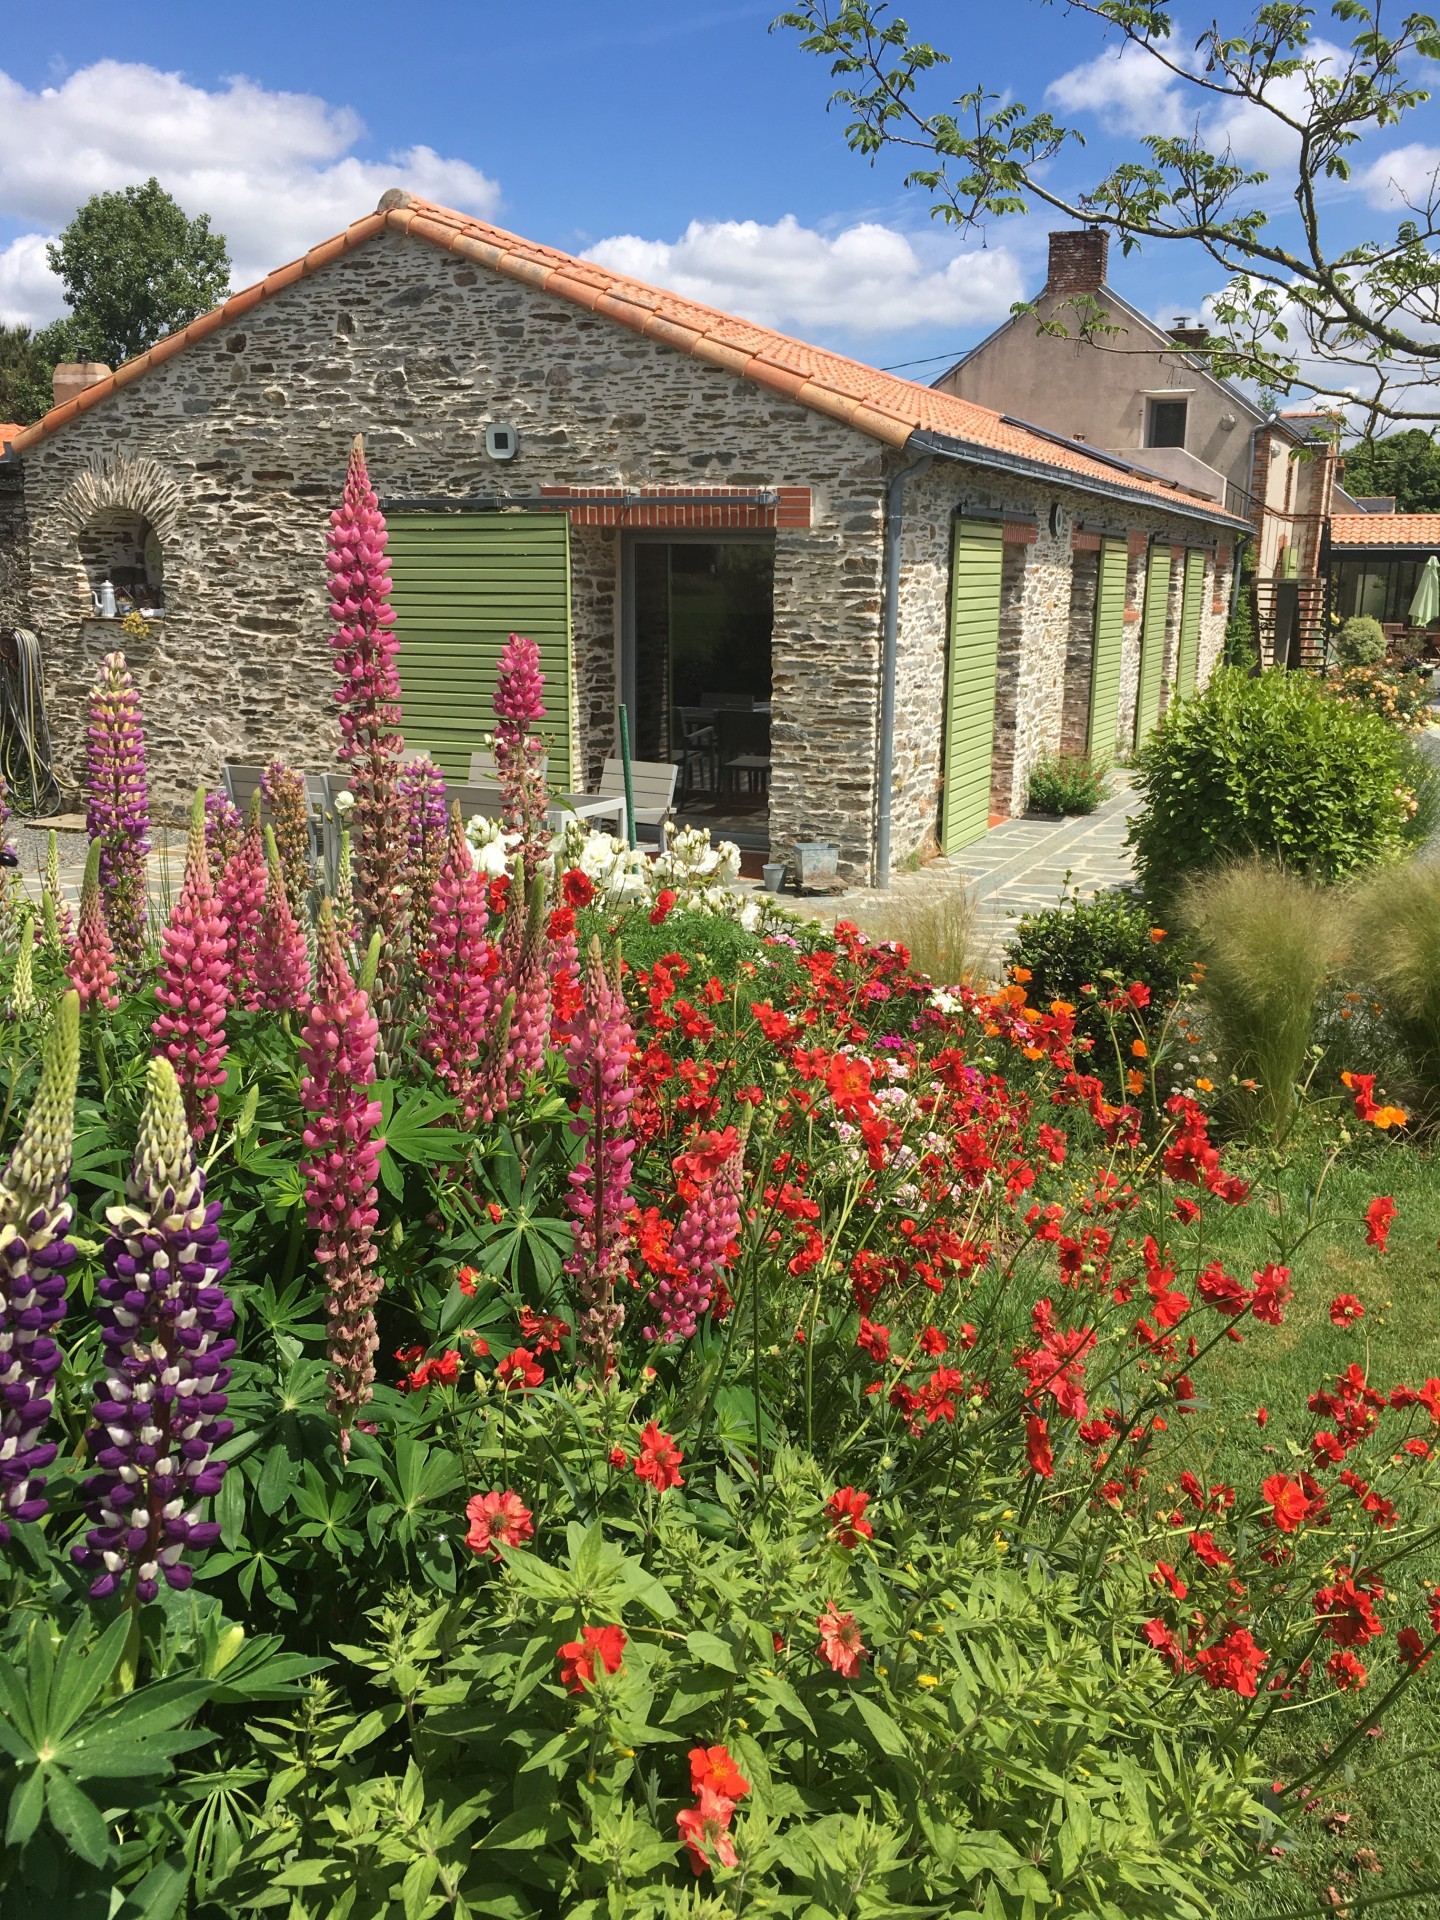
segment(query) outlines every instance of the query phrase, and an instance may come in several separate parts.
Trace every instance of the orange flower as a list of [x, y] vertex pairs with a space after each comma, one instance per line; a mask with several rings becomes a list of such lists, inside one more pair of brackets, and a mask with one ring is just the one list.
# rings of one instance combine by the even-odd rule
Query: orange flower
[[1148, 1057], [1148, 1047], [1143, 1039], [1138, 1037], [1131, 1042], [1130, 1051], [1135, 1058], [1143, 1059]]
[[1126, 1078], [1127, 1092], [1131, 1094], [1139, 1094], [1143, 1092], [1145, 1087], [1145, 1076], [1137, 1069], [1127, 1069]]
[[1205, 1077], [1197, 1077], [1195, 1084], [1197, 1090], [1204, 1092], [1208, 1092], [1213, 1090], [1213, 1082], [1209, 1079]]
[[1018, 984], [1024, 984], [1030, 982], [1033, 977], [1032, 970], [1021, 967], [1011, 969], [1011, 979]]
[[862, 1643], [860, 1630], [853, 1613], [839, 1613], [831, 1602], [817, 1621], [821, 1637], [820, 1653], [832, 1668], [846, 1678], [854, 1678], [858, 1672], [860, 1660], [868, 1654]]
[[1157, 944], [1167, 936], [1167, 930], [1160, 927], [1152, 927], [1149, 932], [1149, 936], [1152, 942]]

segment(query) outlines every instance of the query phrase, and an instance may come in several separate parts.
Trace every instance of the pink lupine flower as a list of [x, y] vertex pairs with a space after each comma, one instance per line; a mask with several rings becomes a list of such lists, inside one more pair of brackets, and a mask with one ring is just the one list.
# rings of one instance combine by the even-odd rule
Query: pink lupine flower
[[665, 1270], [647, 1303], [658, 1316], [659, 1326], [644, 1329], [646, 1338], [658, 1338], [668, 1343], [693, 1336], [700, 1316], [710, 1309], [719, 1277], [729, 1263], [731, 1248], [740, 1228], [740, 1192], [749, 1109], [743, 1126], [702, 1134], [673, 1163], [686, 1208], [670, 1242]]
[[368, 476], [359, 435], [352, 450], [342, 504], [331, 516], [327, 558], [331, 611], [336, 628], [331, 641], [342, 742], [339, 757], [349, 770], [353, 807], [351, 818], [354, 886], [362, 944], [378, 929], [382, 944], [375, 999], [382, 1023], [391, 1038], [399, 1016], [399, 951], [396, 937], [403, 917], [406, 822], [398, 788], [403, 742], [399, 729], [398, 643], [393, 632], [386, 525]]
[[260, 821], [260, 797], [257, 791], [252, 801], [249, 817], [242, 840], [227, 865], [217, 887], [217, 903], [226, 927], [226, 956], [230, 974], [229, 987], [233, 1003], [250, 1011], [260, 1004], [256, 986], [257, 949], [261, 919], [266, 893], [266, 856]]
[[331, 1409], [340, 1420], [342, 1452], [348, 1453], [351, 1427], [371, 1393], [378, 1340], [373, 1309], [384, 1282], [376, 1270], [377, 1182], [381, 1144], [374, 1135], [382, 1110], [373, 1097], [377, 1028], [367, 995], [355, 986], [341, 952], [328, 900], [321, 907], [314, 997], [307, 1010], [302, 1045], [302, 1103], [308, 1116], [304, 1136], [307, 1221], [317, 1235], [316, 1257], [326, 1281]]
[[531, 877], [527, 891], [524, 865], [517, 858], [515, 875], [507, 904], [500, 950], [500, 975], [503, 988], [513, 1001], [507, 1049], [506, 1089], [509, 1100], [519, 1096], [526, 1077], [543, 1069], [550, 1024], [550, 996], [546, 957], [543, 874]]
[[527, 874], [533, 878], [550, 854], [546, 813], [547, 799], [544, 769], [545, 745], [531, 730], [546, 711], [542, 702], [544, 678], [535, 641], [512, 632], [500, 656], [493, 704], [497, 719], [493, 740], [494, 757], [502, 793], [502, 812], [506, 827], [522, 836], [521, 851]]
[[101, 848], [99, 884], [120, 975], [129, 986], [137, 982], [144, 959], [147, 920], [146, 859], [149, 849], [149, 812], [144, 730], [136, 691], [122, 652], [106, 654], [100, 677], [90, 695], [87, 760], [87, 833]]
[[430, 922], [431, 906], [440, 869], [446, 855], [450, 835], [445, 799], [445, 776], [428, 755], [421, 755], [403, 765], [399, 778], [400, 797], [406, 813], [407, 831], [405, 879], [408, 896], [412, 950], [418, 953], [425, 949]]
[[218, 1087], [227, 1078], [223, 1063], [227, 1050], [225, 1019], [228, 1001], [225, 924], [218, 908], [206, 850], [204, 793], [195, 797], [182, 890], [161, 937], [161, 963], [156, 995], [161, 1010], [151, 1029], [163, 1054], [170, 1060], [182, 1090], [191, 1131], [198, 1143], [214, 1131], [218, 1114]]
[[212, 876], [218, 880], [224, 873], [229, 861], [239, 847], [245, 828], [244, 820], [226, 792], [215, 791], [207, 793], [205, 801], [207, 853], [210, 861]]
[[118, 980], [98, 876], [103, 847], [92, 840], [85, 870], [77, 931], [66, 964], [66, 972], [78, 996], [81, 1009], [93, 1005], [100, 1009], [111, 1010], [119, 1004]]
[[620, 988], [608, 977], [597, 939], [592, 941], [583, 976], [581, 1009], [572, 1019], [566, 1055], [577, 1106], [571, 1129], [583, 1142], [579, 1161], [568, 1177], [573, 1250], [566, 1262], [580, 1309], [576, 1333], [580, 1352], [595, 1378], [604, 1380], [614, 1368], [615, 1343], [624, 1320], [624, 1309], [615, 1299], [616, 1283], [624, 1271], [625, 1219], [630, 1207], [630, 1179], [635, 1147], [628, 1114], [634, 1095], [628, 1077], [635, 1039]]
[[256, 1003], [267, 1011], [282, 1013], [297, 1009], [309, 993], [310, 969], [306, 939], [292, 912], [278, 848], [272, 831], [267, 827], [265, 837], [268, 871], [268, 880], [256, 943], [254, 976]]
[[475, 866], [457, 805], [450, 823], [448, 845], [435, 882], [426, 944], [418, 951], [417, 963], [425, 988], [425, 1022], [421, 1045], [448, 1091], [458, 1100], [466, 1125], [472, 1125], [478, 1111], [476, 1084], [478, 1064], [492, 1007], [492, 983], [499, 960], [486, 935], [488, 920], [485, 879]]

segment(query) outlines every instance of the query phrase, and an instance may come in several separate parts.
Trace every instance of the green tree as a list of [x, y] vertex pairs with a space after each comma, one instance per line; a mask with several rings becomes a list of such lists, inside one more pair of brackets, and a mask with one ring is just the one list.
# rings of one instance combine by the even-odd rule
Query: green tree
[[56, 363], [73, 358], [80, 349], [72, 320], [64, 317], [39, 330], [0, 325], [0, 421], [30, 425], [51, 407], [53, 397], [52, 376]]
[[[803, 0], [780, 17], [831, 69], [851, 148], [873, 158], [890, 149], [915, 157], [906, 183], [929, 192], [935, 213], [963, 227], [1043, 207], [1113, 232], [1127, 253], [1148, 241], [1188, 241], [1205, 249], [1228, 282], [1212, 305], [1216, 327], [1204, 351], [1217, 375], [1254, 381], [1271, 397], [1297, 389], [1368, 410], [1368, 422], [1440, 419], [1440, 335], [1435, 325], [1440, 289], [1440, 170], [1402, 199], [1394, 229], [1357, 243], [1336, 234], [1333, 222], [1367, 135], [1390, 132], [1427, 102], [1426, 65], [1440, 59], [1440, 26], [1421, 12], [1382, 21], [1378, 0], [1330, 0], [1338, 51], [1317, 27], [1317, 9], [1288, 0], [1263, 0], [1232, 34], [1212, 22], [1193, 44], [1161, 0], [1067, 0], [1067, 8], [1155, 63], [1178, 100], [1190, 132], [1144, 136], [1138, 156], [1069, 189], [1061, 165], [1085, 145], [1083, 133], [980, 81], [948, 99], [940, 79], [951, 55], [916, 37], [884, 0]], [[1281, 195], [1267, 173], [1242, 166], [1223, 129], [1238, 113], [1252, 118], [1295, 156]], [[1075, 318], [1047, 320], [1044, 329], [1107, 345], [1118, 328], [1087, 294], [1071, 302]], [[1264, 208], [1280, 202], [1295, 209], [1276, 220]]]
[[191, 220], [153, 176], [143, 185], [91, 196], [46, 253], [52, 268], [62, 279], [78, 342], [87, 353], [116, 367], [219, 303], [228, 289], [230, 262], [224, 237], [211, 231], [208, 214]]
[[1375, 439], [1364, 440], [1344, 452], [1344, 486], [1354, 496], [1394, 495], [1398, 512], [1440, 512], [1440, 451], [1428, 431], [1415, 427]]

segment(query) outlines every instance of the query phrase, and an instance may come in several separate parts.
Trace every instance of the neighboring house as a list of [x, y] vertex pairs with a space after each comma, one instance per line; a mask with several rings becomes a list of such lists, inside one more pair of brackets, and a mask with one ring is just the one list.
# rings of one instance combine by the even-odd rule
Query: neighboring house
[[[1106, 282], [1109, 235], [1100, 228], [1051, 232], [1047, 278], [1031, 314], [1014, 315], [935, 382], [937, 389], [1011, 413], [1208, 496], [1251, 525], [1249, 564], [1262, 645], [1269, 660], [1292, 664], [1313, 657], [1322, 643], [1323, 595], [1319, 563], [1321, 530], [1332, 507], [1337, 465], [1324, 417], [1307, 413], [1268, 415], [1236, 387], [1209, 372], [1204, 356], [1183, 351], [1204, 346], [1209, 330], [1182, 319], [1167, 331], [1132, 306]], [[1088, 299], [1109, 316], [1108, 328], [1092, 341], [1040, 333], [1037, 323], [1052, 320], [1076, 333]]]
[[1329, 592], [1329, 612], [1335, 621], [1363, 614], [1379, 620], [1394, 639], [1410, 627], [1409, 611], [1423, 567], [1432, 555], [1440, 556], [1440, 514], [1366, 511], [1354, 514], [1334, 514], [1329, 524], [1325, 563]]
[[56, 408], [16, 440], [0, 474], [23, 473], [25, 520], [0, 571], [0, 620], [39, 632], [56, 754], [73, 783], [81, 764], [87, 691], [116, 630], [91, 610], [103, 578], [150, 609], [151, 639], [128, 653], [143, 695], [157, 793], [174, 807], [227, 760], [334, 764], [323, 537], [357, 430], [389, 520], [406, 737], [461, 777], [489, 725], [496, 652], [512, 627], [538, 639], [547, 671], [552, 785], [593, 783], [616, 742], [618, 701], [626, 701], [641, 758], [671, 752], [676, 707], [725, 693], [771, 709], [748, 729], [768, 767], [768, 841], [783, 859], [804, 839], [838, 842], [844, 873], [866, 880], [937, 844], [955, 852], [1024, 802], [1029, 767], [1060, 741], [1110, 751], [1150, 729], [1170, 696], [1203, 682], [1221, 649], [1234, 546], [1246, 523], [1212, 500], [966, 401], [858, 364], [397, 191], [378, 210]]

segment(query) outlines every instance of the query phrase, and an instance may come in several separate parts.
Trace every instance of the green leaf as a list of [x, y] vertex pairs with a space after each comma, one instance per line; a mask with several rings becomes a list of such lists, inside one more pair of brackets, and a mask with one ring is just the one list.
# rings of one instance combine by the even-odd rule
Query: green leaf
[[73, 1626], [57, 1656], [52, 1682], [47, 1733], [52, 1742], [63, 1737], [92, 1705], [118, 1666], [131, 1624], [131, 1616], [125, 1611], [111, 1623], [87, 1654], [80, 1651], [89, 1636], [90, 1622], [83, 1616]]
[[46, 1804], [51, 1822], [73, 1851], [90, 1864], [98, 1867], [104, 1864], [111, 1855], [111, 1846], [105, 1823], [99, 1808], [63, 1771], [53, 1767], [46, 1774]]
[[35, 1832], [44, 1806], [44, 1770], [36, 1764], [16, 1785], [10, 1798], [5, 1838], [6, 1847], [23, 1847]]
[[912, 1745], [891, 1715], [863, 1692], [855, 1691], [850, 1694], [851, 1702], [859, 1713], [882, 1750], [893, 1757], [906, 1758], [912, 1755]]
[[686, 1645], [691, 1654], [704, 1665], [719, 1668], [731, 1674], [737, 1673], [732, 1649], [714, 1634], [701, 1630], [686, 1634]]
[[258, 1499], [265, 1513], [272, 1516], [284, 1507], [298, 1478], [297, 1466], [285, 1444], [275, 1444], [269, 1451], [262, 1467], [257, 1488]]
[[172, 1920], [184, 1900], [189, 1883], [189, 1875], [182, 1860], [167, 1858], [157, 1863], [137, 1886], [130, 1891], [114, 1920]]

